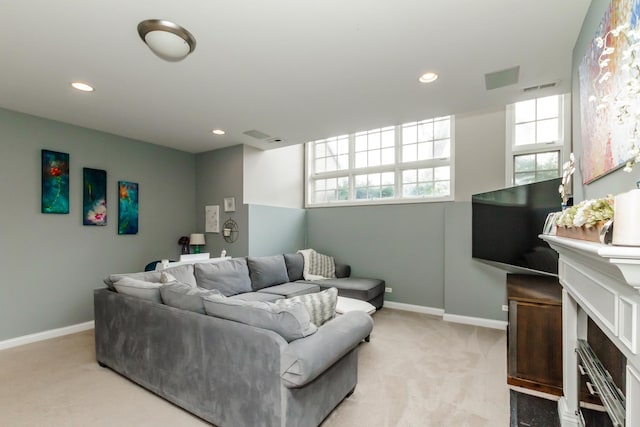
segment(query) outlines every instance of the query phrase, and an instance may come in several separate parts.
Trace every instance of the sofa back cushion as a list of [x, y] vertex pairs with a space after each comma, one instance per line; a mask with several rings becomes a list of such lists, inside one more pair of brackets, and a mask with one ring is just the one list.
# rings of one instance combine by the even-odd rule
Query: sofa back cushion
[[218, 290], [211, 290], [190, 286], [190, 285], [178, 282], [173, 282], [165, 285], [160, 288], [160, 293], [163, 303], [170, 306], [181, 309], [196, 312], [202, 314], [206, 314], [203, 302], [203, 297], [212, 295], [223, 296]]
[[250, 277], [246, 259], [242, 258], [238, 258], [214, 263], [196, 263], [194, 267], [196, 280], [198, 286], [206, 289], [215, 289], [221, 292], [225, 296], [229, 296], [252, 291]]
[[194, 287], [196, 286], [196, 279], [194, 275], [194, 269], [193, 265], [182, 265], [169, 268], [159, 271], [155, 271], [132, 273], [124, 273], [112, 274], [107, 277], [103, 281], [110, 289], [115, 290], [114, 283], [124, 277], [128, 277], [133, 279], [140, 280], [147, 282], [161, 282], [161, 273], [164, 272], [171, 274], [176, 280]]
[[281, 254], [275, 256], [253, 257], [247, 257], [247, 262], [250, 274], [251, 283], [253, 290], [257, 291], [263, 288], [281, 284], [289, 281], [284, 258]]
[[299, 280], [303, 280], [304, 259], [301, 253], [293, 253], [291, 254], [284, 254], [284, 258], [287, 271], [289, 279], [289, 281], [293, 282]]
[[159, 282], [151, 282], [125, 276], [120, 278], [113, 283], [115, 290], [120, 293], [148, 300], [157, 303], [161, 303], [160, 288], [164, 285]]
[[206, 313], [209, 315], [273, 331], [279, 334], [288, 342], [311, 335], [317, 331], [317, 327], [312, 323], [306, 310], [301, 303], [296, 303], [286, 307], [282, 307], [269, 302], [257, 301], [247, 301], [231, 298], [224, 298], [213, 296], [208, 296], [203, 298]]

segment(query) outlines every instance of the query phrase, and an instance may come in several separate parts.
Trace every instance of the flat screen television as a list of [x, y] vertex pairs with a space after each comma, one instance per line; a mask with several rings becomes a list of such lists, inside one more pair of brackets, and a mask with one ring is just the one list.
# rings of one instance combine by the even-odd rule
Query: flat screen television
[[542, 232], [548, 214], [561, 210], [561, 200], [558, 190], [562, 178], [554, 179], [472, 195], [472, 257], [478, 260], [513, 273], [552, 275], [558, 275], [558, 254], [545, 242], [538, 237]]

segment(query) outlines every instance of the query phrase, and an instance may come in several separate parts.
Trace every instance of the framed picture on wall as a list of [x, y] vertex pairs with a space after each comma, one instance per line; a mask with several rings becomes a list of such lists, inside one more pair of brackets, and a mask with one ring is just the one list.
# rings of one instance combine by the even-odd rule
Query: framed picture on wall
[[219, 224], [219, 205], [211, 205], [209, 206], [205, 206], [205, 232], [210, 233], [220, 233]]
[[224, 199], [224, 211], [227, 212], [234, 212], [235, 210], [235, 197], [227, 197], [225, 198]]

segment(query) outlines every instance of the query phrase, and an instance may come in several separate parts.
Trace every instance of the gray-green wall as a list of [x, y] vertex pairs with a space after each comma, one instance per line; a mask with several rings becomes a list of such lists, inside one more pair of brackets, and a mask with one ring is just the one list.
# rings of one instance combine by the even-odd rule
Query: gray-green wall
[[[2, 276], [0, 283], [0, 341], [29, 334], [82, 323], [93, 319], [93, 289], [104, 286], [101, 281], [108, 273], [139, 271], [151, 260], [176, 257], [179, 253], [178, 237], [196, 228], [193, 210], [195, 203], [195, 156], [190, 154], [100, 132], [0, 109], [0, 269]], [[70, 153], [70, 211], [68, 215], [40, 214], [41, 148]], [[103, 227], [82, 225], [82, 167], [107, 170], [108, 225]], [[139, 182], [140, 200], [139, 234], [135, 235], [117, 236], [117, 180]]]
[[248, 206], [249, 228], [248, 256], [266, 256], [284, 253], [292, 253], [306, 247], [306, 210], [302, 209], [288, 208], [250, 204]]
[[[588, 47], [593, 40], [601, 20], [611, 0], [592, 0], [590, 7], [573, 51], [572, 68], [572, 110], [573, 124], [572, 128], [573, 142], [573, 152], [577, 155], [579, 167], [583, 163], [580, 118], [580, 100], [578, 69]], [[582, 185], [582, 177], [580, 171], [580, 167], [576, 168], [574, 183], [575, 201], [586, 199], [603, 197], [609, 194], [618, 194], [634, 188], [636, 181], [640, 180], [640, 167], [636, 166], [630, 174], [620, 169], [601, 178], [587, 185]]]

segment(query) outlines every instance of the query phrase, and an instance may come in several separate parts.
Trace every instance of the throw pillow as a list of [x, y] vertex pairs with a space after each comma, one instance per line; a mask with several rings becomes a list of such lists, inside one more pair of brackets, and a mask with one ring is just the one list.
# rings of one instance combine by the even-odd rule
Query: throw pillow
[[312, 249], [298, 250], [298, 253], [302, 254], [304, 260], [303, 275], [305, 280], [317, 280], [325, 278], [336, 278], [335, 269], [335, 262], [334, 258], [323, 254], [321, 254]]
[[206, 313], [209, 315], [273, 331], [279, 334], [288, 342], [311, 335], [317, 331], [316, 326], [310, 322], [308, 313], [301, 303], [292, 304], [285, 307], [268, 302], [256, 301], [246, 301], [230, 298], [222, 298], [214, 296], [208, 296], [203, 298]]
[[215, 296], [223, 297], [219, 291], [215, 290], [209, 290], [195, 287], [179, 282], [173, 282], [161, 287], [160, 289], [160, 293], [163, 303], [169, 306], [198, 313], [202, 314], [206, 314], [203, 301], [203, 297], [208, 296]]
[[303, 279], [304, 259], [301, 253], [291, 253], [289, 254], [284, 254], [284, 258], [290, 283]]
[[123, 277], [114, 283], [114, 286], [117, 292], [128, 295], [148, 300], [157, 303], [161, 303], [160, 288], [163, 284], [159, 282], [149, 282], [129, 277]]
[[187, 264], [168, 268], [161, 271], [163, 272], [171, 274], [176, 280], [182, 283], [195, 287], [197, 286], [196, 279], [194, 273], [194, 266], [191, 264]]
[[199, 263], [195, 264], [195, 275], [198, 286], [207, 289], [217, 289], [225, 296], [230, 296], [241, 293], [252, 291], [251, 282], [247, 265], [246, 259], [242, 258], [238, 258], [214, 263]]
[[275, 304], [286, 307], [292, 304], [302, 303], [307, 311], [312, 323], [319, 327], [327, 321], [335, 317], [338, 292], [334, 286], [321, 292], [314, 293], [297, 296], [287, 299], [281, 299], [276, 301]]
[[116, 291], [114, 283], [125, 277], [127, 277], [148, 282], [160, 282], [160, 272], [153, 271], [155, 272], [122, 273], [109, 275], [107, 278], [103, 279], [103, 282], [111, 289]]
[[164, 284], [172, 282], [177, 282], [177, 280], [174, 276], [169, 273], [163, 271], [161, 274], [160, 282]]
[[253, 290], [257, 290], [275, 285], [278, 285], [289, 281], [286, 266], [283, 255], [275, 255], [277, 256], [253, 257], [247, 257], [247, 262], [250, 274], [251, 283]]

